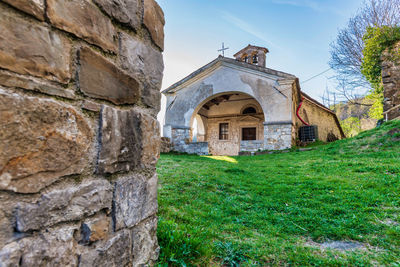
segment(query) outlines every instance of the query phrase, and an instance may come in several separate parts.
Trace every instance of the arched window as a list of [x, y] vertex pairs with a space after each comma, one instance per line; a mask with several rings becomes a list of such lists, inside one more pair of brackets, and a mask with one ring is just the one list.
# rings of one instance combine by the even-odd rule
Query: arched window
[[257, 112], [255, 108], [253, 107], [249, 107], [245, 108], [242, 112], [242, 114], [256, 114]]

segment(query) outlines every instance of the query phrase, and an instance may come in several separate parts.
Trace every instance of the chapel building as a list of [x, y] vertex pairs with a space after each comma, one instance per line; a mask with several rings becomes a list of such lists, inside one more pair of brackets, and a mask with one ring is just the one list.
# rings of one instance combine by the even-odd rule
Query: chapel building
[[227, 155], [237, 155], [241, 152], [252, 152], [264, 150], [281, 150], [291, 148], [298, 140], [307, 141], [313, 141], [317, 140], [330, 141], [341, 139], [345, 137], [335, 113], [301, 91], [298, 78], [294, 75], [271, 69], [266, 68], [266, 54], [270, 51], [263, 47], [249, 45], [234, 55], [235, 59], [220, 56], [208, 64], [161, 92], [167, 97], [167, 103], [164, 128], [164, 137], [170, 137], [174, 151], [198, 154]]

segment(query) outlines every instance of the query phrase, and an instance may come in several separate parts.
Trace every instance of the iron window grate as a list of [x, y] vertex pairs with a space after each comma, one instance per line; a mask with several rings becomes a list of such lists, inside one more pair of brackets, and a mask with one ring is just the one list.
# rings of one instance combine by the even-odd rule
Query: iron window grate
[[299, 130], [299, 137], [300, 141], [305, 142], [313, 142], [317, 140], [318, 140], [318, 127], [316, 126], [301, 126]]

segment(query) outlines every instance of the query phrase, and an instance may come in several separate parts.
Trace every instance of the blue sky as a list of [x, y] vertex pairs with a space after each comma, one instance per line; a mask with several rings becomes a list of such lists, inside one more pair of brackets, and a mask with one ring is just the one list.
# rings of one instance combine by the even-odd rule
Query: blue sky
[[[267, 56], [267, 67], [290, 73], [299, 77], [301, 83], [311, 77], [328, 69], [330, 43], [334, 41], [339, 29], [345, 27], [349, 18], [354, 15], [362, 3], [362, 0], [157, 0], [164, 11], [166, 20], [165, 31], [165, 48], [164, 55], [165, 67], [163, 83], [163, 90], [197, 69], [211, 61], [219, 55], [218, 51], [223, 41], [230, 49], [224, 55], [230, 57], [238, 51], [249, 44], [267, 47], [270, 52]], [[332, 70], [302, 85], [303, 91], [318, 99], [327, 86], [332, 90], [334, 85], [330, 77], [334, 74]]]

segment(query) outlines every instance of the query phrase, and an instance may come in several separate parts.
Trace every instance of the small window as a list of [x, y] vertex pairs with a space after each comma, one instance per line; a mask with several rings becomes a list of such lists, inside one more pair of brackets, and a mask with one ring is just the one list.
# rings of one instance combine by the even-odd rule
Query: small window
[[254, 55], [253, 58], [253, 64], [258, 64], [258, 55]]
[[229, 126], [229, 124], [227, 123], [220, 123], [219, 126], [219, 140], [228, 140]]
[[243, 57], [243, 61], [247, 63], [248, 63], [249, 59], [249, 57], [247, 55]]
[[256, 140], [256, 128], [254, 127], [250, 128], [242, 128], [242, 140], [245, 141], [252, 140]]
[[257, 112], [255, 108], [253, 107], [248, 107], [244, 109], [242, 113], [243, 114], [256, 114]]

